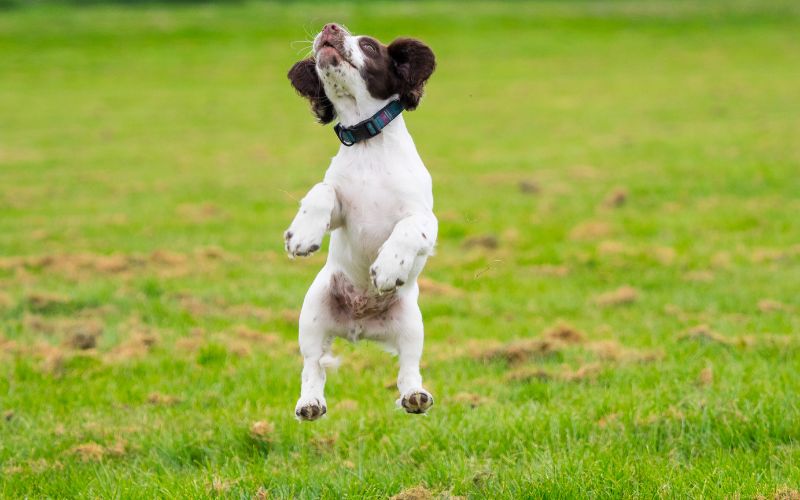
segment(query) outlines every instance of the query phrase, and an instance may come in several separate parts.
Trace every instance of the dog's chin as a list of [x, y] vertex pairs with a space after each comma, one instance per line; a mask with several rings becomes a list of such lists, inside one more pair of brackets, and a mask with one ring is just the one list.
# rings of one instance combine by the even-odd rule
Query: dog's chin
[[323, 69], [333, 66], [334, 68], [344, 61], [342, 56], [334, 47], [328, 46], [324, 46], [317, 52], [315, 56], [317, 67]]

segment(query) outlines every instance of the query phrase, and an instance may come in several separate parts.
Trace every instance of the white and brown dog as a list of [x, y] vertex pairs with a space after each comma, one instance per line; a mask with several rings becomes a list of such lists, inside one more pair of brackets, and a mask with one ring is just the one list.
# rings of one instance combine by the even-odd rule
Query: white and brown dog
[[435, 246], [438, 224], [434, 215], [431, 177], [420, 158], [400, 112], [417, 108], [424, 85], [436, 66], [433, 52], [424, 44], [414, 39], [399, 39], [387, 46], [368, 36], [354, 36], [338, 24], [327, 24], [314, 40], [312, 57], [296, 63], [287, 74], [297, 92], [311, 101], [313, 111], [323, 125], [339, 118], [335, 130], [342, 144], [320, 183], [315, 185], [302, 200], [299, 211], [285, 234], [285, 247], [290, 257], [306, 256], [318, 250], [327, 231], [332, 231], [328, 260], [306, 294], [299, 320], [299, 343], [303, 361], [301, 393], [294, 413], [301, 420], [315, 420], [328, 412], [324, 395], [325, 368], [336, 362], [330, 351], [333, 337], [376, 340], [399, 355], [398, 404], [410, 413], [425, 413], [433, 403], [433, 397], [423, 386], [419, 366], [423, 348], [423, 319], [417, 302], [419, 291], [416, 280]]

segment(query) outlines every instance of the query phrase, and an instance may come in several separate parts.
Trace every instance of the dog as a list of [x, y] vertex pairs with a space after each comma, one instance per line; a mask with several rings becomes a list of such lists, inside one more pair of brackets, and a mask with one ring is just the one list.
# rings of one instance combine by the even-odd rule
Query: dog
[[298, 420], [316, 420], [328, 412], [324, 392], [326, 369], [337, 362], [330, 349], [334, 337], [375, 340], [400, 357], [397, 387], [400, 395], [395, 404], [414, 414], [424, 414], [434, 403], [433, 395], [423, 387], [419, 366], [423, 350], [423, 319], [417, 302], [419, 293], [417, 279], [436, 243], [439, 223], [433, 213], [432, 182], [403, 120], [402, 111], [413, 111], [420, 102], [425, 84], [437, 65], [432, 50], [418, 39], [399, 38], [387, 46], [372, 37], [351, 35], [342, 25], [328, 23], [313, 41], [313, 56], [295, 63], [287, 75], [296, 92], [310, 101], [312, 111], [322, 125], [339, 118], [334, 130], [341, 143], [321, 182], [312, 187], [300, 203], [299, 211], [284, 234], [285, 248], [290, 258], [309, 255], [320, 249], [325, 234], [331, 231], [328, 259], [312, 283], [304, 299], [299, 319], [299, 346], [303, 361], [300, 396], [294, 412]]

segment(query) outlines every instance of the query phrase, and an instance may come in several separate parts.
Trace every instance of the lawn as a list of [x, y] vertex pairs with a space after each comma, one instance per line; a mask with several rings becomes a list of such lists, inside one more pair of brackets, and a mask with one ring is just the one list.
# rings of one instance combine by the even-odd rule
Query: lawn
[[[385, 497], [405, 492], [406, 497], [799, 497], [800, 475], [800, 5], [789, 1], [620, 1], [524, 3], [201, 4], [73, 6], [35, 3], [0, 11], [0, 497]], [[304, 293], [326, 255], [288, 261], [281, 238], [306, 190], [320, 179], [339, 144], [330, 129], [314, 123], [306, 102], [295, 95], [284, 74], [307, 50], [306, 39], [329, 20], [388, 41], [399, 35], [419, 36], [435, 50], [439, 64], [420, 107], [405, 118], [433, 178], [440, 232], [437, 253], [423, 273], [421, 304], [426, 321], [425, 382], [437, 400], [428, 416], [408, 415], [394, 407], [396, 361], [373, 344], [334, 344], [344, 364], [327, 378], [328, 416], [314, 423], [298, 423], [293, 416], [301, 364], [296, 344], [297, 317]]]

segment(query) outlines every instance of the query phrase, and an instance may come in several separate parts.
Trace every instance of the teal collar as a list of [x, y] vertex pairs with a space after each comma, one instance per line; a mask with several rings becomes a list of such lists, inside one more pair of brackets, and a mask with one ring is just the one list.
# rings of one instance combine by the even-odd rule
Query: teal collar
[[395, 118], [401, 114], [403, 107], [399, 100], [393, 100], [371, 117], [351, 127], [344, 127], [341, 123], [337, 123], [334, 128], [335, 133], [342, 144], [349, 147], [356, 143], [373, 137], [377, 135]]

